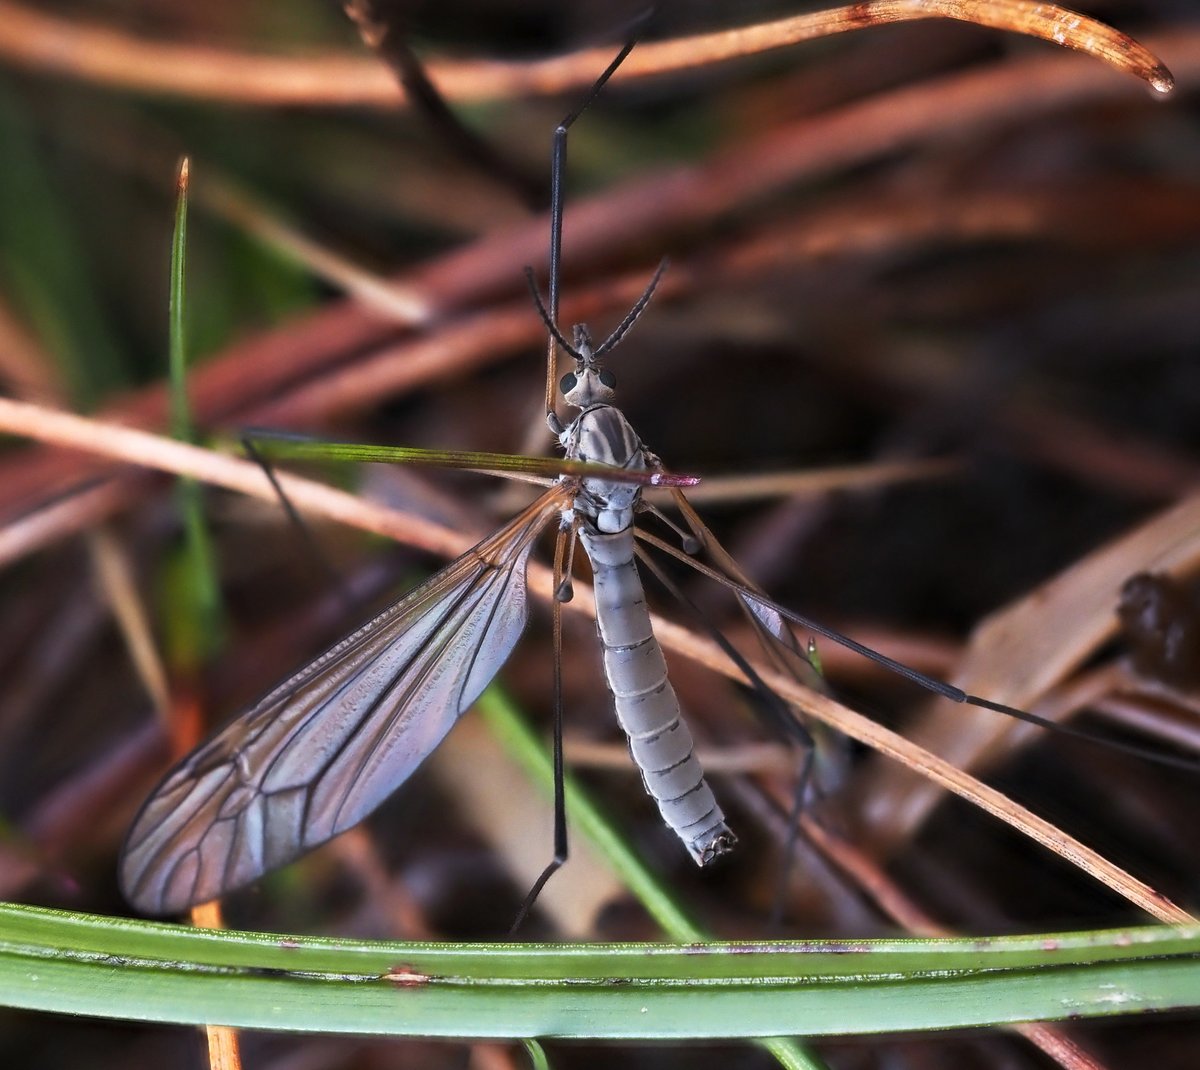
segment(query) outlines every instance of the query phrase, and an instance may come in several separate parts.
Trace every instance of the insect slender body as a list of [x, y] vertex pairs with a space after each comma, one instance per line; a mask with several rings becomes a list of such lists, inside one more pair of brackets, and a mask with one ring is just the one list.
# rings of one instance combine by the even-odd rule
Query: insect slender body
[[669, 679], [663, 654], [652, 630], [641, 582], [633, 558], [634, 531], [603, 534], [583, 530], [579, 535], [593, 567], [598, 632], [602, 643], [605, 677], [614, 698], [616, 716], [628, 739], [630, 753], [666, 824], [674, 831], [698, 865], [705, 865], [732, 849], [736, 841], [694, 755], [692, 737], [681, 716], [679, 703]]
[[[552, 172], [548, 307], [542, 301], [531, 269], [526, 268], [535, 303], [547, 331], [547, 420], [573, 469], [509, 522], [296, 673], [173, 768], [144, 803], [128, 834], [120, 863], [120, 882], [127, 899], [144, 913], [172, 913], [235, 889], [292, 860], [366, 817], [435, 749], [508, 658], [526, 623], [525, 569], [537, 535], [557, 517], [566, 536], [578, 537], [592, 564], [605, 675], [634, 760], [662, 815], [697, 863], [704, 865], [730, 850], [736, 842], [702, 774], [651, 624], [635, 559], [634, 524], [642, 482], [662, 483], [667, 476], [612, 401], [616, 381], [597, 361], [618, 344], [645, 309], [665, 268], [665, 260], [615, 331], [594, 349], [585, 327], [577, 326], [570, 342], [557, 327], [566, 132], [633, 48], [631, 39], [597, 80], [585, 101], [555, 131]], [[789, 627], [794, 624], [835, 641], [941, 696], [1087, 737], [1005, 704], [975, 696], [919, 672], [765, 598], [741, 573], [679, 493], [677, 500], [697, 547], [707, 547], [719, 567], [691, 563], [736, 592], [768, 652], [782, 653], [785, 665], [804, 654]], [[554, 858], [531, 889], [518, 918], [524, 917], [544, 883], [568, 857], [562, 775], [557, 778]], [[559, 348], [576, 360], [559, 384], [564, 400], [580, 411], [565, 427], [552, 409]], [[760, 695], [782, 706], [747, 659], [720, 641]], [[1125, 745], [1125, 749], [1190, 769], [1192, 762]], [[502, 469], [544, 475], [545, 468], [524, 458]], [[561, 724], [555, 731], [555, 770], [562, 774]], [[796, 726], [789, 711], [777, 708], [779, 726]], [[494, 470], [494, 455], [479, 455], [482, 470]], [[461, 467], [461, 456], [444, 453], [441, 463]], [[577, 463], [607, 465], [611, 471], [583, 470]], [[802, 743], [809, 738], [801, 726], [790, 733]], [[553, 632], [561, 634], [557, 605]]]
[[[732, 849], [736, 841], [704, 776], [674, 690], [669, 681], [664, 656], [653, 632], [641, 581], [634, 559], [634, 514], [641, 494], [638, 485], [587, 477], [564, 516], [564, 524], [575, 526], [593, 569], [597, 627], [603, 650], [604, 671], [619, 723], [628, 738], [630, 754], [662, 816], [698, 864], [705, 865]], [[633, 428], [619, 409], [604, 402], [590, 403], [588, 376], [576, 373], [576, 385], [565, 394], [585, 407], [559, 437], [568, 459], [598, 462], [626, 469], [651, 467], [650, 460]], [[602, 392], [611, 397], [612, 387], [601, 383]]]

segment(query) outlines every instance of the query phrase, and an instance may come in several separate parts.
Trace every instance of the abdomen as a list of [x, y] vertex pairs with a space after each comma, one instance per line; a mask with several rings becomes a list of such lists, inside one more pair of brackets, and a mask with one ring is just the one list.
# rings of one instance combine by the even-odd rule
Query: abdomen
[[643, 590], [633, 557], [633, 532], [630, 528], [610, 535], [583, 531], [579, 535], [593, 564], [597, 618], [608, 685], [613, 694], [617, 718], [627, 736], [631, 754], [641, 773], [647, 791], [654, 799], [667, 825], [677, 834], [697, 864], [704, 865], [730, 850], [736, 841], [694, 755], [691, 735], [682, 718], [678, 700], [667, 676], [665, 660], [652, 630]]

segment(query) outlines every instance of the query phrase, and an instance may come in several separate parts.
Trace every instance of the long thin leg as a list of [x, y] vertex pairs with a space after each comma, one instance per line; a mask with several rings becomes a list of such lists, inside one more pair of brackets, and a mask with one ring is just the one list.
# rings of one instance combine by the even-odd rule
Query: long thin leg
[[346, 609], [354, 611], [360, 608], [348, 591], [346, 580], [317, 542], [310, 527], [304, 521], [283, 489], [269, 460], [258, 448], [251, 433], [243, 432], [240, 436], [240, 443], [246, 455], [260, 467], [276, 494], [289, 520], [303, 540], [308, 553], [326, 575], [341, 599]]
[[478, 170], [509, 189], [526, 208], [536, 212], [545, 208], [545, 187], [540, 181], [461, 121], [432, 82], [419, 58], [408, 45], [405, 20], [394, 4], [382, 4], [374, 0], [350, 0], [345, 5], [346, 14], [356, 24], [363, 39], [391, 68], [403, 86], [416, 110], [426, 118], [434, 130], [455, 153]]
[[[553, 856], [530, 889], [522, 903], [510, 931], [515, 933], [523, 923], [541, 891], [550, 878], [567, 860], [569, 851], [566, 815], [564, 776], [563, 716], [561, 600], [556, 596], [552, 601], [553, 669], [553, 754], [554, 800]], [[566, 556], [567, 529], [560, 529], [556, 542], [554, 565], [555, 592], [561, 590], [564, 582], [564, 563]], [[574, 542], [574, 532], [570, 536]]]
[[[744, 676], [749, 686], [762, 698], [774, 724], [786, 735], [791, 737], [803, 749], [810, 749], [814, 746], [812, 736], [804, 724], [793, 715], [788, 704], [769, 687], [750, 663], [696, 605], [639, 546], [637, 552], [638, 559], [665, 589], [700, 620], [707, 631]], [[657, 540], [651, 540], [652, 544], [659, 545]]]
[[800, 829], [800, 820], [806, 804], [808, 789], [812, 780], [817, 751], [810, 735], [810, 745], [804, 750], [800, 769], [795, 779], [790, 810], [787, 821], [787, 829], [783, 852], [783, 863], [779, 870], [769, 921], [770, 927], [779, 929], [785, 917], [788, 888], [792, 871], [795, 865], [797, 845]]
[[[672, 491], [676, 505], [697, 542], [726, 574], [742, 585], [754, 591], [760, 590], [744, 572], [733, 557], [723, 547], [692, 506], [685, 495]], [[812, 666], [814, 661], [800, 646], [793, 633], [780, 616], [769, 613], [762, 604], [742, 598], [742, 604], [757, 629], [764, 630], [778, 642], [781, 647], [796, 657]], [[769, 642], [764, 644], [771, 659], [779, 664], [774, 647]], [[794, 671], [793, 667], [784, 662], [782, 666], [790, 672]], [[699, 551], [689, 550], [689, 556], [694, 556]]]
[[691, 556], [699, 553], [703, 545], [700, 539], [695, 535], [685, 531], [661, 510], [652, 504], [643, 500], [640, 504], [641, 510], [647, 514], [653, 516], [656, 520], [675, 534], [679, 540], [681, 548], [685, 554]]
[[1160, 765], [1196, 772], [1200, 767], [1196, 759], [1137, 744], [1071, 725], [1049, 720], [1025, 710], [969, 693], [954, 685], [926, 674], [875, 650], [811, 618], [793, 611], [773, 601], [756, 589], [740, 582], [721, 571], [710, 567], [646, 532], [638, 530], [638, 538], [685, 563], [694, 570], [711, 578], [736, 593], [751, 608], [752, 616], [772, 634], [776, 635], [775, 620], [784, 621], [826, 638], [898, 675], [925, 690], [950, 701], [996, 712], [1061, 734], [1120, 751]]
[[[580, 105], [563, 119], [554, 132], [552, 155], [548, 300], [548, 311], [551, 324], [556, 328], [558, 324], [564, 181], [568, 130], [591, 104], [607, 82], [635, 46], [641, 22], [626, 43], [595, 82]], [[548, 416], [554, 413], [557, 378], [557, 340], [553, 329], [547, 341], [547, 371], [545, 401]]]
[[570, 527], [567, 534], [568, 540], [565, 568], [561, 576], [557, 578], [557, 584], [554, 594], [556, 604], [564, 604], [573, 600], [573, 564], [578, 538], [578, 522], [576, 521]]
[[784, 862], [780, 869], [770, 915], [770, 923], [774, 928], [780, 925], [784, 917], [788, 884], [795, 857], [800, 818], [803, 813], [814, 770], [817, 751], [816, 741], [808, 728], [788, 706], [762, 679], [749, 663], [721, 632], [640, 547], [637, 554], [643, 564], [670, 593], [693, 612], [743, 674], [754, 691], [762, 699], [770, 721], [796, 747], [800, 757], [795, 779], [784, 847]]

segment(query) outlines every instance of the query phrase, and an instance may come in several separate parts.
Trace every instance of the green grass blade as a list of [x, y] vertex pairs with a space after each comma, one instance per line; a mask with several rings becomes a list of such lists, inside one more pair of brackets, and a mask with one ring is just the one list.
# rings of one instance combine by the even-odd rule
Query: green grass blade
[[555, 458], [501, 453], [427, 449], [412, 447], [319, 441], [256, 430], [247, 433], [253, 438], [256, 450], [273, 460], [306, 460], [414, 464], [485, 472], [529, 474], [553, 478], [563, 474], [601, 477], [650, 486], [689, 487], [700, 483], [699, 477], [658, 471], [617, 468], [608, 465]]
[[543, 1046], [534, 1039], [528, 1039], [524, 1041], [524, 1046], [529, 1057], [530, 1065], [533, 1070], [551, 1070], [550, 1064], [547, 1057]]
[[190, 164], [186, 156], [179, 165], [176, 207], [171, 247], [168, 309], [169, 333], [169, 350], [170, 430], [172, 437], [180, 441], [189, 442], [195, 440], [186, 386], [187, 363], [186, 310], [186, 261], [189, 199]]
[[793, 1032], [817, 1036], [951, 1028], [1189, 1008], [1200, 1006], [1200, 930], [1159, 928], [1002, 938], [706, 945], [506, 945], [386, 943], [213, 931], [0, 904], [0, 1003], [13, 1007], [147, 1021], [229, 1024], [248, 1028], [440, 1037], [560, 1037], [634, 1040], [657, 1039], [767, 1037]]
[[[184, 530], [183, 559], [169, 586], [172, 611], [168, 613], [172, 663], [196, 667], [208, 660], [220, 646], [223, 616], [213, 548], [204, 517], [202, 487], [193, 480], [184, 478], [178, 482], [177, 494]], [[170, 258], [169, 319], [169, 378], [170, 428], [173, 437], [186, 443], [196, 440], [187, 391], [187, 338], [186, 269], [189, 175], [189, 162], [185, 157], [179, 168], [178, 192]], [[188, 608], [178, 612], [181, 602]]]

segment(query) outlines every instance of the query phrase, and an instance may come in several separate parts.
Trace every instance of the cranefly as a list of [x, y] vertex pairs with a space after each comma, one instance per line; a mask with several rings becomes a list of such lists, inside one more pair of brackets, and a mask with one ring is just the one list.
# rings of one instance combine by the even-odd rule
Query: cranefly
[[[567, 131], [632, 48], [629, 43], [598, 79], [584, 103], [557, 128], [553, 155], [549, 300], [544, 306], [534, 286], [535, 301], [548, 330], [547, 419], [565, 454], [564, 475], [514, 519], [305, 666], [173, 768], [144, 803], [127, 836], [120, 864], [120, 884], [130, 904], [147, 913], [173, 913], [246, 884], [360, 822], [396, 789], [439, 744], [507, 660], [527, 621], [525, 572], [537, 536], [556, 518], [560, 529], [559, 554], [577, 538], [592, 563], [605, 675], [634, 760], [665, 821], [698, 864], [705, 865], [729, 851], [736, 841], [700, 768], [651, 625], [635, 560], [635, 523], [644, 484], [673, 482], [613, 402], [615, 379], [599, 360], [621, 340], [645, 309], [663, 272], [661, 267], [617, 329], [598, 346], [580, 325], [569, 342], [557, 327], [563, 179]], [[770, 601], [746, 585], [682, 498], [684, 517], [725, 573], [695, 565], [736, 590], [767, 642], [800, 654], [786, 621], [841, 643], [940, 695], [1046, 725], [1043, 719], [937, 681]], [[559, 347], [576, 362], [557, 384], [564, 400], [579, 411], [565, 426], [553, 411], [555, 367]], [[556, 811], [555, 856], [526, 899], [523, 912], [567, 852], [560, 788]], [[1194, 763], [1126, 745], [1127, 750], [1194, 770]], [[544, 474], [545, 463], [513, 461], [503, 468]], [[765, 690], [746, 661], [733, 654], [753, 684]], [[442, 463], [460, 466], [463, 458], [444, 453]], [[556, 756], [561, 766], [561, 735], [556, 732]], [[478, 467], [496, 468], [483, 454]]]
[[[560, 344], [576, 361], [559, 383], [564, 401], [580, 411], [566, 426], [548, 414], [567, 461], [608, 466], [606, 475], [565, 475], [510, 522], [309, 663], [174, 767], [144, 803], [128, 834], [120, 862], [120, 886], [129, 902], [146, 913], [174, 913], [251, 882], [363, 820], [413, 772], [481, 693], [508, 657], [527, 622], [525, 568], [537, 535], [555, 517], [565, 535], [578, 538], [592, 563], [605, 675], [634, 760], [664, 819], [702, 866], [730, 850], [736, 841], [701, 771], [651, 624], [634, 558], [634, 522], [643, 484], [667, 480], [664, 472], [613, 402], [615, 379], [598, 361], [619, 342], [647, 305], [662, 268], [612, 336], [594, 348], [583, 325], [568, 343], [538, 298], [537, 303], [550, 332], [549, 381], [553, 382], [554, 348]], [[556, 308], [561, 225], [561, 196], [566, 130], [628, 53], [628, 45], [601, 76], [585, 104], [559, 126], [554, 157], [550, 306]]]

